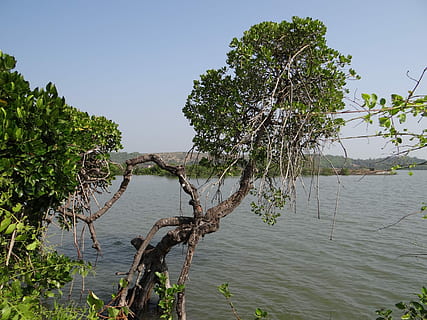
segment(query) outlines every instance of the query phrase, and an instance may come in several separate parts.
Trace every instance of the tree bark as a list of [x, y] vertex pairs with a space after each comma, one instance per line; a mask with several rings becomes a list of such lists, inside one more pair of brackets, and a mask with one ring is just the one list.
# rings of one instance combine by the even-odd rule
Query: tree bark
[[[150, 154], [137, 157], [126, 162], [127, 166], [123, 176], [123, 180], [118, 190], [113, 196], [102, 208], [92, 215], [88, 216], [79, 215], [74, 216], [89, 225], [92, 238], [95, 247], [100, 248], [96, 236], [93, 222], [106, 213], [109, 209], [121, 196], [125, 192], [130, 181], [134, 167], [140, 163], [153, 162], [163, 169], [177, 176], [181, 189], [190, 196], [189, 204], [193, 209], [193, 217], [185, 217], [181, 216], [159, 219], [152, 227], [145, 238], [136, 238], [131, 241], [136, 250], [132, 264], [126, 277], [127, 285], [119, 289], [116, 301], [117, 306], [128, 306], [132, 312], [132, 316], [138, 319], [146, 309], [154, 287], [158, 281], [155, 272], [168, 272], [166, 261], [166, 257], [172, 248], [178, 244], [188, 244], [186, 255], [178, 281], [178, 285], [184, 285], [188, 277], [195, 251], [200, 238], [219, 229], [220, 219], [231, 213], [247, 195], [252, 187], [252, 179], [254, 170], [253, 163], [249, 161], [242, 173], [238, 190], [227, 199], [206, 211], [201, 206], [197, 188], [189, 182], [185, 174], [184, 166], [168, 166], [158, 155]], [[177, 297], [176, 311], [180, 320], [186, 320], [185, 301], [185, 291], [181, 291]], [[149, 244], [160, 229], [171, 226], [175, 228], [167, 232], [155, 246]], [[68, 211], [63, 213], [70, 214]]]
[[[188, 277], [194, 255], [199, 239], [207, 234], [217, 231], [219, 227], [220, 220], [234, 210], [248, 194], [252, 186], [251, 181], [253, 173], [253, 166], [248, 164], [242, 174], [240, 181], [239, 189], [228, 198], [217, 205], [211, 208], [203, 215], [202, 207], [198, 203], [198, 199], [194, 202], [192, 198], [189, 204], [193, 205], [194, 217], [176, 217], [164, 219], [160, 219], [152, 228], [145, 239], [139, 239], [135, 256], [127, 278], [130, 285], [132, 283], [135, 273], [140, 273], [144, 269], [141, 279], [136, 281], [132, 289], [122, 288], [121, 297], [121, 305], [128, 305], [136, 315], [141, 315], [146, 308], [152, 290], [157, 281], [156, 272], [164, 272], [168, 270], [165, 262], [166, 256], [173, 246], [185, 242], [188, 246], [185, 260], [181, 269], [181, 273], [177, 283], [184, 286]], [[185, 301], [185, 291], [181, 291], [177, 296], [176, 312], [179, 320], [186, 320]], [[168, 232], [155, 247], [149, 248], [149, 242], [158, 231], [165, 226], [176, 226], [176, 228]], [[192, 186], [190, 195], [195, 195], [198, 191]]]

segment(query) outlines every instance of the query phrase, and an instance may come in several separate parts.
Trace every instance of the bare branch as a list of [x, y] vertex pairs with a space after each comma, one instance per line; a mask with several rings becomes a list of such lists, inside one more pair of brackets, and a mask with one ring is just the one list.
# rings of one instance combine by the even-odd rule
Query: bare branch
[[[143, 254], [152, 239], [159, 229], [164, 227], [171, 226], [189, 225], [194, 222], [193, 218], [185, 217], [172, 217], [168, 218], [159, 219], [153, 226], [144, 241], [135, 254], [134, 259], [127, 276], [126, 279], [129, 284], [131, 284], [135, 273], [138, 269], [139, 264]], [[126, 287], [121, 289], [120, 294], [120, 300], [119, 305], [124, 307], [127, 303], [126, 302], [128, 287]]]

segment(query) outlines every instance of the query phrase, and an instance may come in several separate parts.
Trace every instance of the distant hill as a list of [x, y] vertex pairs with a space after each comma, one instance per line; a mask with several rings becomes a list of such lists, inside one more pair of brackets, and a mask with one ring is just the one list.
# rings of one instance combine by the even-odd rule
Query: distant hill
[[335, 168], [344, 168], [355, 169], [366, 168], [374, 170], [386, 170], [399, 165], [403, 168], [408, 168], [415, 164], [422, 164], [415, 167], [413, 169], [423, 170], [427, 170], [427, 162], [426, 160], [413, 157], [402, 156], [398, 157], [392, 157], [369, 159], [356, 159], [346, 158], [342, 156], [337, 156], [327, 155], [322, 157], [320, 161], [320, 167]]
[[[191, 162], [189, 160], [189, 156], [187, 152], [165, 152], [161, 153], [155, 153], [161, 156], [164, 161], [169, 164], [177, 165], [186, 163], [193, 163], [201, 159], [204, 155], [199, 155], [197, 158], [197, 153], [193, 154]], [[116, 152], [110, 153], [111, 161], [118, 163], [123, 163], [127, 160], [133, 158], [143, 155], [143, 153], [134, 152], [130, 153], [124, 152]]]
[[[354, 169], [362, 169], [364, 168], [374, 170], [386, 170], [398, 165], [404, 167], [408, 167], [414, 164], [424, 163], [424, 165], [417, 166], [412, 169], [427, 170], [427, 161], [425, 160], [414, 157], [409, 157], [405, 156], [369, 159], [358, 159], [346, 158], [342, 156], [325, 155], [325, 156], [320, 157], [320, 168], [332, 168], [339, 169], [343, 168]], [[192, 161], [188, 161], [188, 152], [166, 152], [164, 153], [158, 153], [164, 160], [166, 162], [170, 164], [184, 164], [187, 156], [187, 163], [194, 163], [201, 159], [204, 155], [193, 154]], [[116, 152], [110, 154], [112, 162], [123, 163], [128, 159], [134, 158], [143, 154], [136, 152], [131, 153], [123, 152]]]

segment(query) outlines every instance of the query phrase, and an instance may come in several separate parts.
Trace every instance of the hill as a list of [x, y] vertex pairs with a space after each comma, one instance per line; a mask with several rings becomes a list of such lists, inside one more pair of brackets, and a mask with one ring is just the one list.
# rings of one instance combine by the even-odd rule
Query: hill
[[[407, 168], [415, 164], [424, 164], [415, 167], [412, 169], [419, 170], [427, 170], [427, 161], [425, 160], [414, 157], [409, 157], [405, 156], [369, 159], [354, 159], [341, 156], [327, 155], [320, 157], [320, 168], [331, 168], [340, 169], [344, 168], [352, 170], [368, 169], [373, 170], [388, 170], [393, 167], [399, 165], [403, 168]], [[167, 163], [174, 164], [194, 163], [201, 159], [204, 155], [193, 154], [191, 162], [188, 159], [190, 155], [186, 152], [166, 152], [162, 153], [158, 153]], [[134, 152], [130, 153], [124, 152], [116, 152], [110, 154], [112, 162], [123, 163], [127, 160], [142, 155], [142, 153]], [[316, 162], [319, 162], [319, 156], [315, 156]]]
[[365, 168], [373, 170], [387, 170], [391, 168], [396, 166], [400, 166], [403, 168], [408, 168], [416, 164], [421, 164], [412, 169], [427, 170], [427, 164], [426, 160], [421, 159], [414, 157], [401, 156], [399, 157], [373, 158], [375, 159], [356, 159], [346, 158], [342, 156], [337, 156], [327, 155], [322, 157], [320, 161], [320, 167], [325, 168], [337, 168], [360, 169]]
[[[193, 154], [191, 162], [188, 159], [190, 155], [186, 152], [164, 152], [162, 153], [155, 153], [161, 156], [163, 160], [167, 163], [177, 165], [186, 163], [192, 163], [196, 162], [204, 156], [200, 154], [197, 158], [197, 154]], [[124, 163], [128, 159], [134, 158], [144, 154], [143, 153], [135, 152], [130, 153], [124, 152], [115, 152], [110, 154], [111, 160], [117, 163]]]

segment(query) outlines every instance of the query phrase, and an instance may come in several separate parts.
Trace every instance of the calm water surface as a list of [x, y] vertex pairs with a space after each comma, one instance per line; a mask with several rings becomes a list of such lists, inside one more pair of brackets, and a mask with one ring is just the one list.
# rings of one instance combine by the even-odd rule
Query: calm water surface
[[[255, 308], [260, 307], [268, 312], [271, 319], [376, 319], [375, 310], [384, 307], [390, 308], [398, 301], [412, 299], [426, 282], [427, 260], [409, 255], [427, 251], [424, 246], [427, 224], [420, 214], [410, 216], [392, 227], [381, 229], [395, 222], [405, 215], [417, 212], [425, 199], [427, 171], [415, 171], [413, 177], [402, 171], [393, 176], [364, 176], [320, 177], [319, 195], [320, 203], [318, 207], [314, 189], [309, 200], [310, 179], [305, 177], [299, 187], [296, 210], [290, 210], [281, 217], [275, 226], [267, 226], [249, 210], [249, 200], [223, 220], [219, 231], [205, 237], [198, 247], [187, 284], [187, 301], [188, 320], [233, 319], [228, 306], [216, 288], [227, 281], [233, 294], [233, 301], [242, 318], [251, 320]], [[135, 252], [129, 241], [134, 237], [145, 234], [158, 218], [188, 213], [187, 196], [181, 195], [177, 181], [161, 177], [135, 176], [128, 191], [112, 210], [95, 225], [103, 250], [103, 256], [98, 258], [95, 275], [85, 279], [85, 289], [91, 289], [107, 301], [114, 290], [119, 278], [114, 272], [128, 270]], [[186, 248], [179, 246], [167, 256], [173, 283], [176, 281]], [[76, 255], [69, 243], [69, 236], [56, 230], [50, 241], [60, 244], [59, 250], [70, 255]], [[339, 197], [333, 240], [329, 238], [338, 193]], [[87, 240], [86, 259], [94, 261], [96, 257]], [[233, 185], [237, 180], [230, 179], [227, 184]], [[76, 283], [74, 288], [81, 289]]]

